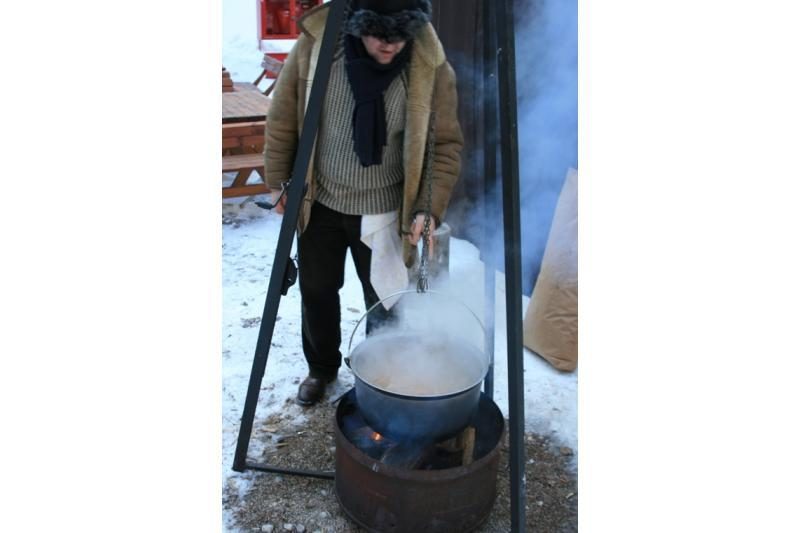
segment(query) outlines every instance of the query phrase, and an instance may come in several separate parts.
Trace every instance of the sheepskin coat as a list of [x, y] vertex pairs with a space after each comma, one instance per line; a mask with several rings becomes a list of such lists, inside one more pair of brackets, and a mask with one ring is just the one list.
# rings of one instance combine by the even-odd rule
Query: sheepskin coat
[[[432, 26], [428, 22], [415, 39], [408, 69], [408, 95], [403, 146], [404, 186], [398, 229], [401, 235], [409, 234], [414, 215], [425, 210], [426, 192], [421, 183], [430, 115], [432, 108], [436, 112], [431, 211], [438, 221], [444, 220], [452, 191], [460, 173], [463, 138], [457, 115], [457, 96], [455, 74], [445, 57], [444, 50]], [[287, 59], [276, 82], [265, 130], [265, 169], [267, 182], [271, 189], [280, 189], [282, 183], [289, 179], [320, 51], [322, 38], [329, 8], [326, 3], [309, 12], [297, 22], [302, 32]], [[307, 226], [315, 197], [314, 156], [313, 152], [306, 178], [307, 189], [301, 207], [297, 231], [301, 233]], [[409, 267], [414, 263], [415, 251], [404, 238], [404, 260]]]

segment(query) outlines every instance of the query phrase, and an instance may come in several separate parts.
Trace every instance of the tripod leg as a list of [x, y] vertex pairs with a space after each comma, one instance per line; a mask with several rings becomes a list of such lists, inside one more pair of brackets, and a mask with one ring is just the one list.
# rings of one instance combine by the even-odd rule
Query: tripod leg
[[278, 240], [251, 372], [234, 460], [233, 470], [241, 472], [247, 468], [247, 453], [261, 384], [266, 366], [288, 263], [304, 190], [304, 180], [307, 173], [329, 78], [335, 45], [343, 22], [346, 0], [332, 0], [316, 69], [288, 190], [288, 197]]

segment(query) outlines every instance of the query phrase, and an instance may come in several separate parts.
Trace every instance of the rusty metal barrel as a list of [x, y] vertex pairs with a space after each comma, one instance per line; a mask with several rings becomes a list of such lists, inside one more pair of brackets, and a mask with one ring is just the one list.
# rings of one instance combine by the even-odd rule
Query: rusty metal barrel
[[473, 531], [488, 518], [496, 497], [496, 485], [502, 439], [505, 429], [504, 419], [497, 405], [485, 395], [481, 395], [478, 409], [471, 423], [475, 430], [475, 442], [472, 462], [461, 466], [437, 470], [424, 470], [403, 468], [384, 463], [367, 455], [346, 438], [342, 430], [344, 417], [355, 409], [355, 394], [352, 390], [342, 398], [337, 408], [335, 429], [336, 451], [335, 487], [337, 497], [345, 513], [360, 526], [371, 532], [397, 532], [422, 531], [436, 533]]

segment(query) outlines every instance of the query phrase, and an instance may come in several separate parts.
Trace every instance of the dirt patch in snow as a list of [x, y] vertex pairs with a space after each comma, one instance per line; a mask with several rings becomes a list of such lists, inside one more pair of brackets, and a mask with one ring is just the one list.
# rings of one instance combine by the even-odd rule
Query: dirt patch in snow
[[[306, 477], [256, 472], [249, 491], [243, 496], [230, 487], [223, 492], [223, 504], [232, 514], [236, 531], [312, 532], [365, 532], [347, 517], [336, 500], [333, 481]], [[546, 438], [531, 432], [525, 435], [526, 482], [526, 530], [548, 533], [577, 532], [578, 495], [573, 450], [563, 447], [557, 447]], [[333, 425], [335, 406], [326, 401], [305, 411], [308, 420], [300, 426], [290, 415], [273, 415], [263, 424], [255, 425], [252, 439], [263, 443], [264, 455], [258, 459], [271, 465], [306, 470], [333, 471], [335, 448]], [[479, 533], [493, 533], [511, 531], [508, 454], [507, 438], [502, 447], [497, 484], [497, 498], [488, 520], [475, 531]]]

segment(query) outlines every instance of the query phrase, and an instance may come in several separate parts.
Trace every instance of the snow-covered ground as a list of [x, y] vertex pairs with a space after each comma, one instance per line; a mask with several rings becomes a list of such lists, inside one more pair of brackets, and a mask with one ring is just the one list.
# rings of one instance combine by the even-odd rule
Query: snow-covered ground
[[[243, 199], [223, 200], [222, 284], [223, 288], [222, 361], [222, 456], [223, 484], [238, 489], [242, 495], [247, 489], [254, 473], [238, 474], [231, 469], [271, 269], [282, 217], [263, 210]], [[282, 411], [302, 422], [304, 409], [286, 400], [294, 397], [299, 382], [305, 377], [307, 369], [301, 348], [299, 290], [296, 284], [281, 301], [266, 370], [262, 383], [249, 456], [259, 457], [257, 433], [258, 423], [274, 412]], [[524, 356], [525, 384], [525, 429], [551, 436], [554, 441], [577, 450], [577, 372], [566, 374], [555, 370], [540, 358], [525, 350]], [[483, 266], [477, 248], [467, 241], [452, 238], [450, 250], [450, 289], [480, 317], [483, 313]], [[495, 399], [504, 414], [508, 416], [506, 360], [505, 297], [503, 275], [498, 273], [496, 280], [495, 341]], [[345, 285], [341, 292], [343, 353], [354, 327], [365, 311], [361, 289], [351, 260], [348, 255]], [[349, 389], [353, 383], [352, 373], [343, 366], [330, 394], [331, 398]], [[529, 298], [523, 297], [521, 304], [526, 310]], [[356, 335], [358, 340], [363, 333], [363, 324]], [[224, 510], [226, 523], [229, 519], [228, 510]]]

